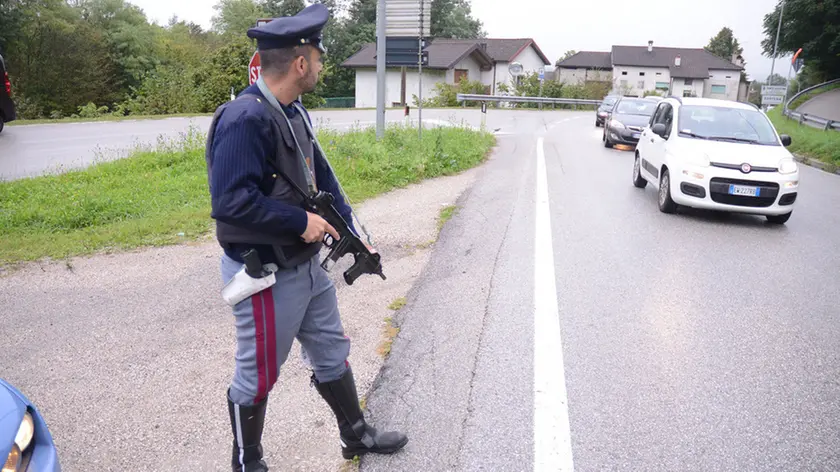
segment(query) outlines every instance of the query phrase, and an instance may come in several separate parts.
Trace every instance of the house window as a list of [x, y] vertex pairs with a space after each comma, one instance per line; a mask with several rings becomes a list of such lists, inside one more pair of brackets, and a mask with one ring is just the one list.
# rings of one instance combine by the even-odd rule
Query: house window
[[691, 86], [692, 84], [692, 79], [687, 78], [685, 79], [684, 80], [684, 84], [687, 86]]
[[627, 75], [627, 71], [622, 71], [621, 75], [625, 76]]
[[639, 72], [639, 76], [645, 76], [645, 72]]
[[468, 70], [464, 69], [455, 69], [454, 74], [454, 81], [456, 84], [460, 82], [462, 78], [466, 80], [468, 80]]
[[657, 77], [658, 76], [660, 76], [663, 74], [660, 72], [656, 72]]
[[726, 76], [727, 79], [731, 79], [731, 76]]
[[711, 88], [711, 93], [714, 94], [718, 94], [725, 95], [726, 93], [726, 86], [724, 85], [712, 85]]
[[667, 91], [669, 87], [669, 84], [666, 82], [656, 82], [655, 87], [658, 90], [665, 90]]
[[638, 81], [637, 84], [637, 88], [640, 89], [644, 89], [645, 85], [645, 82], [643, 81]]
[[621, 80], [620, 83], [622, 87], [626, 87], [628, 84], [627, 80]]
[[683, 92], [683, 97], [691, 97], [693, 94], [693, 90], [689, 89], [685, 89]]

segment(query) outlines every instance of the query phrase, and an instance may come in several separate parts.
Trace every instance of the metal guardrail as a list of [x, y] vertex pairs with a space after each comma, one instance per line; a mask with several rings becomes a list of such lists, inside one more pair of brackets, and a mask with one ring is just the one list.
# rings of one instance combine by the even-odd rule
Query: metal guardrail
[[840, 83], [840, 79], [835, 79], [805, 89], [796, 94], [784, 103], [783, 115], [792, 119], [798, 120], [799, 124], [806, 123], [814, 123], [820, 126], [825, 130], [833, 129], [840, 132], [840, 122], [805, 113], [798, 112], [790, 109], [789, 106], [793, 101], [811, 91], [834, 84]]
[[601, 100], [578, 99], [545, 97], [509, 96], [492, 95], [464, 94], [457, 94], [457, 101], [466, 103], [468, 101], [485, 102], [531, 103], [557, 105], [586, 105], [595, 106], [600, 105]]

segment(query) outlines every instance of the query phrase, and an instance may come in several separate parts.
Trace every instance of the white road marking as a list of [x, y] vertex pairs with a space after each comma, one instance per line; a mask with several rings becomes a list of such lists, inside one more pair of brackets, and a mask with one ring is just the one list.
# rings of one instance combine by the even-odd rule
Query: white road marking
[[536, 222], [535, 231], [534, 356], [534, 471], [573, 471], [573, 463], [562, 345], [555, 279], [547, 178], [543, 140], [541, 136], [537, 142]]

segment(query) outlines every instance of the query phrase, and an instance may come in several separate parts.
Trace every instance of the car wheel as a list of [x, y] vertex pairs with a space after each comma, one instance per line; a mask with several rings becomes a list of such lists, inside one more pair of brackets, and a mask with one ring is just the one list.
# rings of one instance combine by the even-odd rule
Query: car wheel
[[784, 224], [791, 218], [792, 212], [787, 213], [782, 215], [767, 215], [766, 217], [768, 221], [772, 224]]
[[637, 152], [635, 159], [633, 171], [633, 185], [638, 188], [645, 188], [648, 182], [641, 176], [640, 169], [640, 157]]
[[607, 148], [612, 148], [613, 146], [608, 137], [606, 132], [606, 128], [605, 127], [604, 138], [603, 137], [604, 146]]
[[659, 183], [658, 202], [660, 211], [667, 213], [676, 213], [677, 205], [671, 197], [670, 184], [670, 177], [668, 169], [664, 169]]
[[4, 128], [5, 124], [4, 123], [3, 118], [4, 117], [0, 116], [0, 132], [2, 132]]

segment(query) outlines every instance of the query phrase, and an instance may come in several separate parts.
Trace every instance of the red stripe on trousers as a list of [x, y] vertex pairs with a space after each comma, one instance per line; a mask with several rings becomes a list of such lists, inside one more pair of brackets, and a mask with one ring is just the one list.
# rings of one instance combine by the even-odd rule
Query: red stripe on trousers
[[263, 299], [262, 292], [251, 296], [255, 326], [256, 361], [257, 365], [258, 384], [257, 395], [254, 402], [259, 403], [266, 397], [267, 391], [265, 353], [265, 332], [263, 322]]
[[275, 324], [275, 307], [272, 290], [270, 288], [265, 290], [264, 296], [265, 308], [266, 341], [267, 351], [268, 373], [268, 391], [270, 391], [275, 383], [278, 377], [276, 333]]

